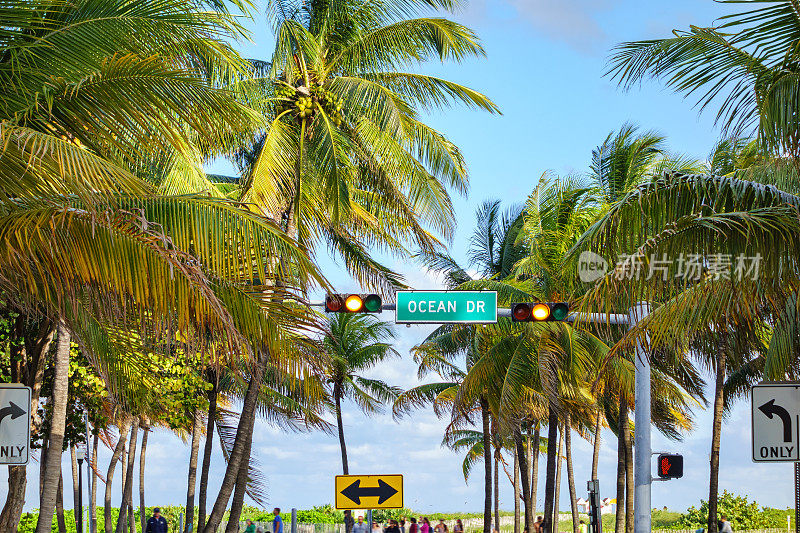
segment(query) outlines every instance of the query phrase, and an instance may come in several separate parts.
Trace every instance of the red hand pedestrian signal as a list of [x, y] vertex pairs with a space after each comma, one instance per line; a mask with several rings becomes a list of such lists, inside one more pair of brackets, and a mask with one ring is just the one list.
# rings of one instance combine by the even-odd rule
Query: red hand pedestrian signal
[[676, 454], [662, 454], [658, 456], [658, 463], [657, 470], [658, 476], [662, 479], [673, 479], [682, 477], [683, 473], [683, 456]]
[[670, 461], [668, 457], [662, 457], [661, 460], [661, 468], [660, 472], [665, 476], [668, 476], [671, 465], [670, 466]]

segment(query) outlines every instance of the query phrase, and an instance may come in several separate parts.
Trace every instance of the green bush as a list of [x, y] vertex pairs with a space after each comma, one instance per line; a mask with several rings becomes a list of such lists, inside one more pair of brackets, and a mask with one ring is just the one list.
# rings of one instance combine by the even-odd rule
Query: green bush
[[[726, 516], [734, 530], [771, 528], [786, 526], [786, 514], [793, 514], [794, 511], [775, 509], [760, 506], [755, 502], [751, 502], [744, 496], [735, 495], [725, 490], [719, 495], [718, 516]], [[700, 508], [690, 507], [687, 511], [671, 528], [676, 529], [690, 529], [703, 528], [707, 527], [708, 507], [708, 501], [701, 500]]]

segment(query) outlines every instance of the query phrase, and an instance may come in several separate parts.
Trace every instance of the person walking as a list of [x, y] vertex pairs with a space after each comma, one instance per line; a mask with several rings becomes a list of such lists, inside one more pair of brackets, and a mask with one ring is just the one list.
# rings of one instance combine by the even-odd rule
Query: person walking
[[434, 533], [429, 520], [427, 517], [422, 517], [422, 521], [421, 532], [424, 533]]
[[146, 527], [146, 533], [168, 533], [168, 524], [166, 519], [162, 516], [160, 512], [160, 508], [157, 507], [153, 509], [153, 513], [152, 517], [148, 521]]
[[248, 519], [246, 521], [246, 528], [244, 533], [255, 533], [256, 529], [255, 525], [252, 520]]
[[410, 520], [409, 533], [420, 533], [418, 523], [417, 525], [417, 520], [415, 517], [411, 517]]
[[726, 515], [721, 515], [720, 519], [720, 523], [719, 532], [722, 533], [733, 533], [733, 530], [731, 524], [727, 519]]
[[357, 516], [357, 522], [353, 524], [352, 529], [352, 533], [370, 533], [369, 530], [368, 524], [364, 522], [364, 516]]
[[438, 524], [434, 527], [434, 533], [448, 533], [448, 527], [445, 523], [443, 519], [440, 519]]
[[377, 521], [373, 521], [372, 526], [372, 533], [383, 533], [383, 530]]
[[273, 527], [272, 533], [283, 533], [283, 522], [280, 516], [280, 508], [275, 507], [273, 510], [274, 518], [272, 523]]
[[395, 520], [390, 520], [389, 523], [388, 527], [385, 529], [385, 533], [400, 533], [399, 525], [397, 521]]
[[404, 517], [400, 519], [399, 524], [400, 533], [406, 533], [406, 522], [405, 517]]
[[464, 533], [464, 531], [463, 524], [461, 519], [457, 519], [453, 529], [453, 533]]

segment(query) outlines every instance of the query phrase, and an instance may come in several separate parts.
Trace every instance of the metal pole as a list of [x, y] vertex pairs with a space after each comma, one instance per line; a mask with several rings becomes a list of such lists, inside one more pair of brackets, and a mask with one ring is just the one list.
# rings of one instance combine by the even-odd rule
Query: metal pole
[[369, 509], [367, 511], [367, 520], [368, 526], [370, 533], [372, 530], [372, 524], [373, 520], [372, 515], [372, 511], [373, 510]]
[[794, 466], [794, 477], [795, 499], [795, 529], [796, 533], [800, 533], [800, 463], [795, 461]]
[[78, 466], [79, 464], [78, 473], [79, 480], [78, 505], [78, 509], [75, 517], [76, 519], [76, 525], [77, 533], [84, 533], [83, 522], [83, 505], [82, 498], [83, 494], [82, 483], [82, 466], [83, 460], [78, 458]]
[[297, 533], [297, 509], [292, 507], [291, 512], [291, 533]]
[[[84, 409], [84, 419], [86, 439], [86, 452], [87, 474], [87, 484], [88, 494], [92, 494], [92, 476], [90, 470], [92, 462], [89, 425], [88, 410]], [[96, 533], [96, 525], [92, 520], [91, 515], [92, 517], [91, 509], [87, 516], [87, 526], [88, 533]]]
[[[635, 353], [635, 413], [634, 468], [634, 533], [651, 533], [651, 484], [652, 480], [651, 471], [651, 387], [650, 383], [651, 373], [649, 357], [642, 343], [637, 341]], [[640, 302], [629, 309], [629, 324], [631, 328], [650, 313], [650, 305], [646, 302]]]

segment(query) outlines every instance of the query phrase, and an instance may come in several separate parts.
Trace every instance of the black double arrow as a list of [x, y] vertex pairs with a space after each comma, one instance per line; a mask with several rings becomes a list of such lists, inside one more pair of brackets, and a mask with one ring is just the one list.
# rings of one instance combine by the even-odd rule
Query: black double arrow
[[382, 504], [398, 492], [397, 490], [384, 481], [379, 479], [377, 487], [361, 487], [359, 478], [340, 492], [343, 495], [360, 506], [362, 497], [378, 497], [378, 505]]
[[771, 420], [775, 414], [781, 419], [783, 426], [783, 438], [784, 442], [792, 442], [792, 425], [790, 413], [783, 407], [775, 404], [775, 399], [773, 399], [759, 407], [759, 410]]

